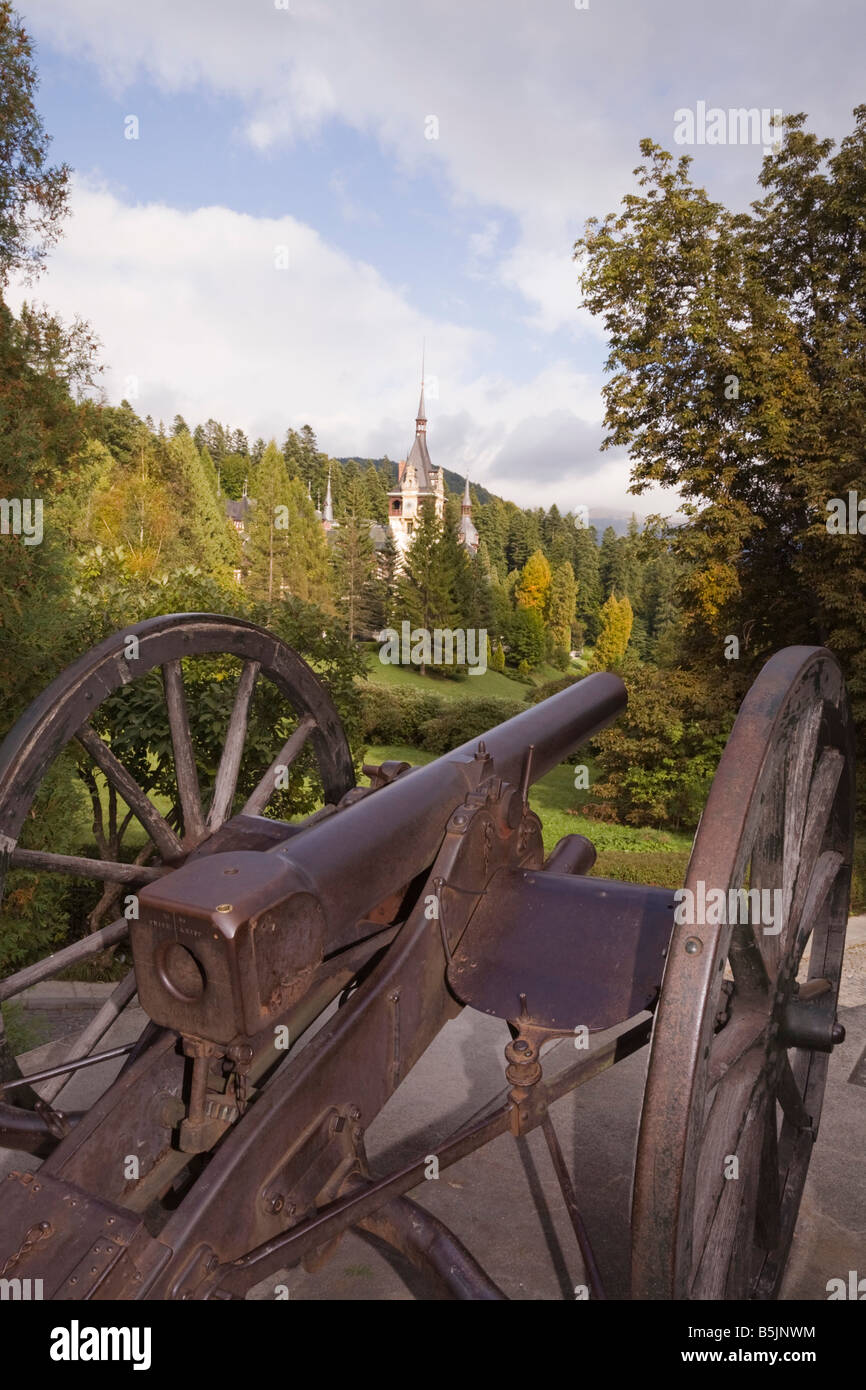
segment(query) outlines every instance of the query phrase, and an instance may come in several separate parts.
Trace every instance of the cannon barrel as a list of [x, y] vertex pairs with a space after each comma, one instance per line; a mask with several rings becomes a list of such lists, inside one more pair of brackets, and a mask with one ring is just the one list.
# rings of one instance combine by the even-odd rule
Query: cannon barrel
[[422, 768], [417, 769], [267, 850], [233, 850], [191, 858], [184, 866], [140, 891], [141, 917], [129, 926], [140, 1000], [153, 1021], [217, 1043], [255, 1032], [301, 998], [324, 958], [352, 944], [357, 926], [372, 910], [432, 866], [452, 816], [486, 771], [516, 786], [523, 779], [526, 787], [543, 776], [583, 742], [610, 724], [626, 704], [626, 690], [617, 676], [598, 672]]
[[459, 747], [376, 792], [373, 796], [310, 828], [302, 837], [288, 841], [279, 852], [298, 865], [313, 884], [328, 923], [348, 914], [359, 919], [396, 888], [395, 869], [399, 871], [399, 882], [408, 882], [432, 863], [442, 840], [448, 818], [473, 787], [468, 769], [482, 740], [497, 776], [516, 785], [520, 779], [529, 746], [534, 747], [528, 781], [532, 784], [554, 768], [578, 746], [609, 725], [625, 707], [628, 698], [622, 679], [609, 673], [596, 673]]

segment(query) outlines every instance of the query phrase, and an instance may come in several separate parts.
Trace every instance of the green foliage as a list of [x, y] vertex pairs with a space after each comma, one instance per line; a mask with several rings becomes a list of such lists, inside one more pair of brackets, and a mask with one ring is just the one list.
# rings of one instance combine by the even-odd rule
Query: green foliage
[[[844, 663], [862, 750], [866, 752], [866, 557], [860, 536], [827, 532], [827, 503], [862, 487], [866, 431], [866, 227], [863, 171], [866, 166], [866, 105], [854, 110], [854, 128], [838, 147], [806, 131], [804, 113], [784, 117], [780, 147], [765, 157], [759, 179], [764, 195], [746, 212], [730, 212], [689, 181], [689, 157], [675, 158], [648, 139], [642, 142], [637, 191], [626, 196], [619, 212], [589, 223], [575, 250], [586, 259], [581, 281], [586, 307], [604, 319], [610, 343], [605, 445], [630, 449], [635, 493], [656, 482], [680, 490], [688, 521], [671, 535], [674, 552], [684, 567], [679, 589], [684, 619], [683, 659], [725, 685], [735, 706], [771, 651], [795, 643], [829, 645]], [[724, 663], [724, 636], [740, 634], [740, 661]]]
[[575, 675], [568, 675], [560, 678], [544, 682], [528, 692], [526, 698], [526, 702], [533, 705], [540, 703], [563, 690], [568, 688], [583, 678]]
[[[404, 567], [397, 577], [394, 610], [395, 626], [399, 629], [402, 622], [408, 620], [413, 627], [431, 633], [436, 629], [452, 629], [459, 626], [461, 617], [458, 592], [465, 580], [466, 556], [457, 545], [453, 526], [447, 526], [437, 517], [432, 500], [424, 499], [411, 543], [405, 558]], [[421, 664], [419, 671], [424, 674], [427, 666]]]
[[437, 694], [405, 689], [398, 690], [368, 684], [361, 693], [363, 738], [370, 742], [380, 744], [406, 743], [440, 754], [486, 732], [491, 728], [520, 712], [523, 707], [519, 702], [488, 697], [451, 700]]
[[630, 661], [623, 670], [630, 703], [615, 725], [601, 733], [595, 741], [600, 780], [593, 784], [586, 812], [602, 818], [639, 826], [694, 826], [700, 816], [732, 719], [717, 688], [704, 682], [694, 673], [664, 670]]
[[421, 747], [438, 755], [471, 740], [481, 737], [497, 725], [523, 711], [522, 705], [516, 701], [512, 703], [498, 699], [489, 698], [467, 699], [463, 701], [444, 703], [440, 713], [422, 723], [419, 729], [419, 742]]
[[567, 559], [552, 570], [548, 604], [548, 626], [553, 650], [564, 656], [566, 664], [572, 641], [572, 627], [576, 611], [577, 588], [571, 563]]
[[547, 634], [543, 618], [537, 609], [521, 607], [516, 609], [507, 620], [504, 634], [511, 663], [524, 673], [528, 673], [543, 662], [547, 646]]
[[31, 277], [39, 271], [49, 247], [59, 235], [61, 221], [66, 212], [70, 171], [68, 165], [50, 166], [45, 162], [50, 142], [33, 101], [38, 82], [33, 56], [33, 46], [9, 0], [2, 0], [0, 7], [0, 68], [4, 77], [0, 93], [0, 286], [4, 286], [16, 271]]
[[374, 625], [381, 608], [376, 581], [376, 569], [374, 551], [367, 524], [354, 516], [349, 516], [339, 528], [332, 555], [335, 583], [335, 596], [341, 612], [345, 615], [350, 641], [354, 637], [359, 626], [368, 630]]
[[547, 619], [551, 585], [551, 570], [549, 562], [541, 550], [537, 549], [528, 559], [521, 572], [514, 594], [517, 606], [537, 611], [543, 619]]

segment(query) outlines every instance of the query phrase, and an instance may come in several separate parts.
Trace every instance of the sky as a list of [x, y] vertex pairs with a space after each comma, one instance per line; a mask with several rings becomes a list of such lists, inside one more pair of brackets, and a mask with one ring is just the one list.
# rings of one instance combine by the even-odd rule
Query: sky
[[866, 11], [859, 0], [714, 0], [149, 0], [18, 0], [17, 8], [36, 45], [41, 84], [36, 101], [52, 140], [51, 157], [75, 170], [66, 231], [30, 297], [89, 322], [102, 344], [105, 393], [169, 424], [178, 412], [192, 425], [211, 416], [267, 440], [309, 422], [327, 454], [404, 458], [413, 437], [424, 344], [430, 456], [522, 506], [672, 514], [678, 498], [661, 488], [631, 497], [625, 451], [602, 451], [606, 346], [602, 326], [581, 309], [573, 246], [588, 217], [608, 214], [632, 188], [643, 136], [693, 157], [692, 178], [720, 202], [744, 209], [755, 196], [764, 147], [750, 141], [679, 146], [684, 111], [716, 108], [809, 113], [809, 128], [838, 141], [852, 128], [851, 109], [864, 99], [863, 62]]

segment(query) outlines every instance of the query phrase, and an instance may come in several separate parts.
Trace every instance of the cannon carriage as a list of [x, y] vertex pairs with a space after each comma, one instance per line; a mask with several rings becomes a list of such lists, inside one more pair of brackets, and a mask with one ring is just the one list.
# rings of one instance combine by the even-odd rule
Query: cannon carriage
[[[237, 1299], [282, 1269], [325, 1259], [350, 1227], [374, 1233], [451, 1298], [500, 1299], [503, 1293], [458, 1237], [406, 1195], [424, 1181], [427, 1151], [389, 1172], [371, 1170], [364, 1133], [446, 1023], [468, 1006], [508, 1022], [501, 1095], [435, 1149], [441, 1171], [503, 1134], [542, 1129], [594, 1298], [606, 1293], [552, 1118], [554, 1102], [597, 1073], [648, 1045], [647, 1073], [631, 1204], [633, 1299], [773, 1299], [779, 1291], [818, 1125], [830, 1051], [844, 1037], [836, 1018], [853, 853], [853, 740], [844, 684], [836, 659], [824, 648], [790, 647], [768, 661], [743, 703], [709, 793], [681, 893], [589, 876], [596, 852], [584, 836], [566, 836], [545, 858], [540, 821], [528, 804], [529, 787], [624, 710], [626, 691], [617, 676], [598, 672], [424, 767], [382, 763], [359, 788], [338, 711], [315, 673], [277, 637], [243, 620], [186, 613], [148, 621], [108, 639], [65, 671], [18, 721], [0, 750], [0, 851], [3, 869], [95, 880], [115, 903], [134, 893], [138, 916], [122, 916], [1, 982], [2, 1001], [129, 937], [134, 965], [60, 1064], [24, 1078], [5, 1038], [0, 1045], [0, 1144], [41, 1158], [36, 1171], [12, 1172], [0, 1186], [0, 1271], [43, 1280], [45, 1296], [60, 1299]], [[88, 859], [25, 848], [20, 842], [44, 780], [70, 743], [87, 756], [147, 836], [136, 862]], [[169, 815], [100, 731], [99, 709], [159, 671], [178, 796]], [[208, 657], [232, 658], [236, 684], [217, 766], [204, 769], [192, 733], [184, 666]], [[135, 995], [150, 1020], [112, 1082], [86, 1113], [64, 1110], [62, 1090], [76, 1070], [114, 1054], [101, 1041]], [[241, 792], [253, 693], [266, 683], [291, 726], [269, 765]], [[266, 814], [282, 773], [303, 757], [319, 782], [322, 806], [301, 821]], [[585, 1032], [591, 1044], [555, 1073], [545, 1066], [550, 1044]]]

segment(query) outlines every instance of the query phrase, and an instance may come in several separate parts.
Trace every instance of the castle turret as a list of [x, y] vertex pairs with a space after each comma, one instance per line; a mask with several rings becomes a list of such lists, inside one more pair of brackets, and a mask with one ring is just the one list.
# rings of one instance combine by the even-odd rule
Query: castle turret
[[461, 518], [458, 529], [458, 541], [474, 552], [478, 550], [479, 540], [479, 534], [471, 518], [470, 484], [467, 477], [465, 485], [464, 497], [461, 506]]

